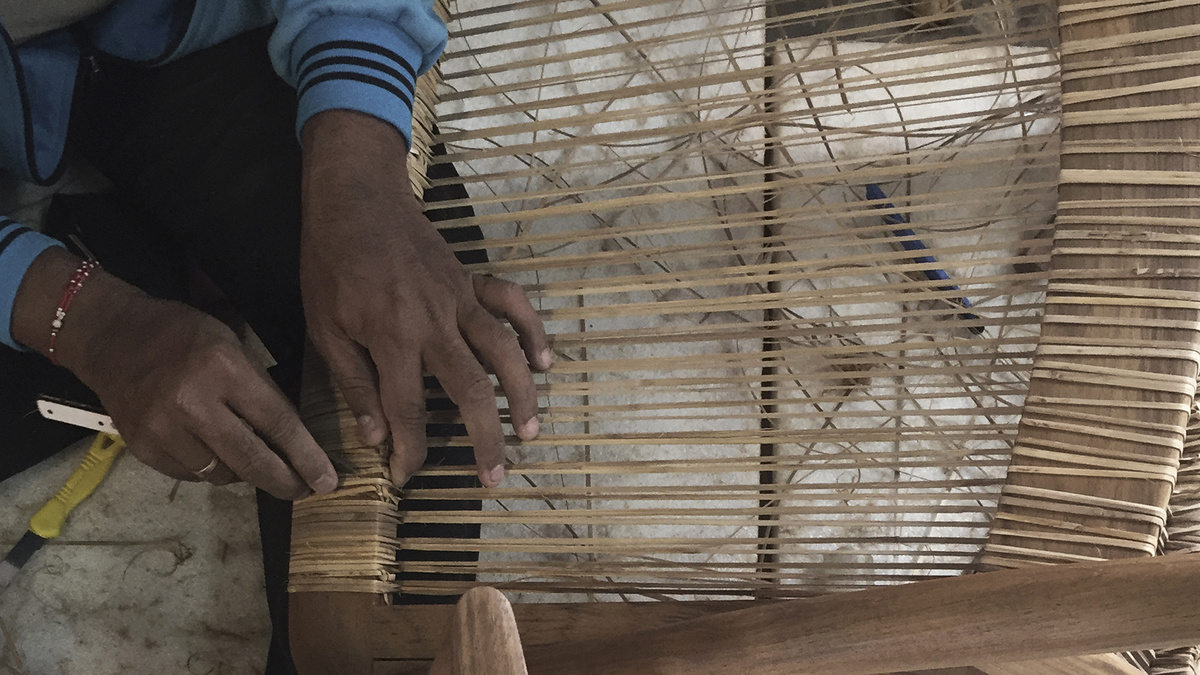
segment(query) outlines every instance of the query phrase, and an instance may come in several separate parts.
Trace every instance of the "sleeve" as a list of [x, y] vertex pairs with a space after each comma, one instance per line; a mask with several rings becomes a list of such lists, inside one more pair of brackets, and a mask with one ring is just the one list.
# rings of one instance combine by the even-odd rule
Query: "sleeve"
[[48, 248], [55, 246], [63, 246], [60, 242], [21, 225], [10, 219], [0, 216], [0, 343], [19, 350], [26, 350], [13, 338], [11, 330], [12, 314], [18, 289], [27, 271], [37, 257]]
[[433, 9], [433, 0], [272, 0], [278, 21], [270, 43], [271, 56], [276, 70], [298, 90], [299, 106], [296, 127], [298, 134], [308, 119], [320, 112], [332, 109], [349, 109], [372, 115], [393, 125], [411, 146], [412, 112], [416, 78], [432, 67], [446, 45], [447, 35], [445, 24]]

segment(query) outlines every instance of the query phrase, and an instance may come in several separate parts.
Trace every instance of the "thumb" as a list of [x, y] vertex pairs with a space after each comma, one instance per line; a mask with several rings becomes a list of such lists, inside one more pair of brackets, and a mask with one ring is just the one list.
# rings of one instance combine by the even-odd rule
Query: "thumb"
[[366, 445], [379, 445], [387, 438], [387, 427], [380, 397], [377, 372], [365, 349], [351, 340], [340, 337], [328, 337], [319, 341], [314, 335], [313, 341], [325, 359], [337, 386], [355, 417], [361, 439]]

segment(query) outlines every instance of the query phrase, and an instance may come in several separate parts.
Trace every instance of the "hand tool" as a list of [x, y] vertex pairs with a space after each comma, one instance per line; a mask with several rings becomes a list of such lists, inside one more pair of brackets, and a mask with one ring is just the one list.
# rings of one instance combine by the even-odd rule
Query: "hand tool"
[[30, 519], [29, 530], [0, 563], [0, 592], [7, 588], [17, 573], [48, 540], [59, 536], [67, 516], [87, 497], [91, 494], [107, 474], [113, 463], [124, 447], [124, 443], [119, 437], [101, 432], [96, 437], [80, 465], [72, 474], [57, 494]]
[[43, 418], [114, 435], [118, 433], [110, 417], [99, 410], [92, 409], [84, 404], [43, 395], [37, 399], [37, 408]]

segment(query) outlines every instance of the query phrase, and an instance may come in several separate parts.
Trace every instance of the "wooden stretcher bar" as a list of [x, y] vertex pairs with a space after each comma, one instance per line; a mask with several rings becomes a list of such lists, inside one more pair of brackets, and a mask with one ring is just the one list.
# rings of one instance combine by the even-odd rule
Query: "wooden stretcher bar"
[[[434, 660], [430, 675], [529, 675], [528, 669], [512, 606], [500, 592], [488, 587], [476, 587], [465, 593], [456, 605], [447, 630], [448, 637]], [[1135, 675], [1142, 672], [1115, 655], [1102, 655], [1060, 657], [1029, 661], [908, 671], [897, 675], [914, 675], [919, 672], [929, 675], [1000, 675], [1021, 673], [1029, 675]], [[684, 671], [688, 663], [702, 662], [698, 672], [726, 672], [743, 666], [737, 660], [713, 653], [713, 644], [701, 643], [678, 655], [665, 667], [673, 672]], [[788, 649], [787, 662], [755, 672], [780, 673], [833, 672], [833, 668], [809, 668], [811, 649], [801, 647]], [[940, 636], [927, 634], [926, 627], [917, 623], [905, 627], [901, 645], [889, 645], [873, 650], [886, 655], [885, 666], [891, 666], [891, 651], [904, 651], [917, 635], [934, 649]], [[646, 642], [661, 638], [664, 644], [689, 641], [705, 631], [693, 622], [672, 627], [667, 631], [654, 631], [654, 627], [646, 628], [654, 633]], [[605, 644], [600, 665], [587, 666], [588, 672], [611, 672], [612, 654], [624, 653], [629, 646], [619, 638], [606, 640], [588, 639], [586, 645]], [[845, 640], [840, 630], [824, 631], [818, 630], [792, 642], [817, 646], [825, 651]], [[840, 666], [836, 672], [856, 672], [873, 668], [863, 664], [874, 654], [863, 654], [857, 642], [842, 648], [841, 660], [854, 660], [852, 666]], [[581, 659], [560, 650], [553, 665], [536, 667], [535, 672], [575, 672]], [[739, 622], [749, 618], [750, 612], [734, 612], [717, 618], [725, 620], [729, 632], [736, 634]], [[529, 650], [533, 658], [547, 659], [546, 652], [555, 650], [554, 644], [547, 648], [530, 645]], [[654, 672], [660, 671], [650, 662], [637, 664]], [[886, 622], [886, 617], [874, 615], [867, 621]], [[970, 631], [976, 626], [959, 626], [958, 631]], [[853, 598], [862, 601], [872, 592]], [[723, 666], [713, 668], [714, 658]], [[409, 670], [400, 665], [395, 672]], [[770, 652], [776, 645], [766, 645]], [[890, 610], [893, 603], [884, 602]]]
[[526, 647], [526, 660], [530, 674], [629, 675], [648, 673], [663, 674], [724, 675], [751, 672], [767, 675], [860, 675], [1036, 659], [1194, 643], [1200, 640], [1200, 591], [1194, 582], [1200, 572], [1200, 556], [1166, 556], [1153, 559], [1055, 566], [981, 574], [768, 604], [655, 629], [644, 629], [613, 638], [560, 642], [539, 648]]

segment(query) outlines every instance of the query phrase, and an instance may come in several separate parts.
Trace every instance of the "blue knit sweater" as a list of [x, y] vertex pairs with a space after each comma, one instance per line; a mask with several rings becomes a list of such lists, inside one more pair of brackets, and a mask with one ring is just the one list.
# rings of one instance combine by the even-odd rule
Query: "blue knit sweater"
[[[118, 0], [113, 6], [70, 31], [61, 29], [16, 46], [0, 24], [0, 168], [40, 185], [54, 182], [60, 174], [75, 86], [83, 64], [79, 39], [86, 40], [86, 48], [150, 66], [169, 62], [246, 31], [277, 22], [268, 47], [276, 71], [299, 91], [298, 131], [311, 116], [328, 109], [348, 109], [365, 112], [390, 123], [411, 143], [412, 105], [416, 77], [431, 67], [446, 44], [446, 27], [432, 9], [432, 0]], [[11, 333], [12, 307], [24, 273], [42, 251], [58, 242], [0, 216], [0, 342], [20, 350]]]

